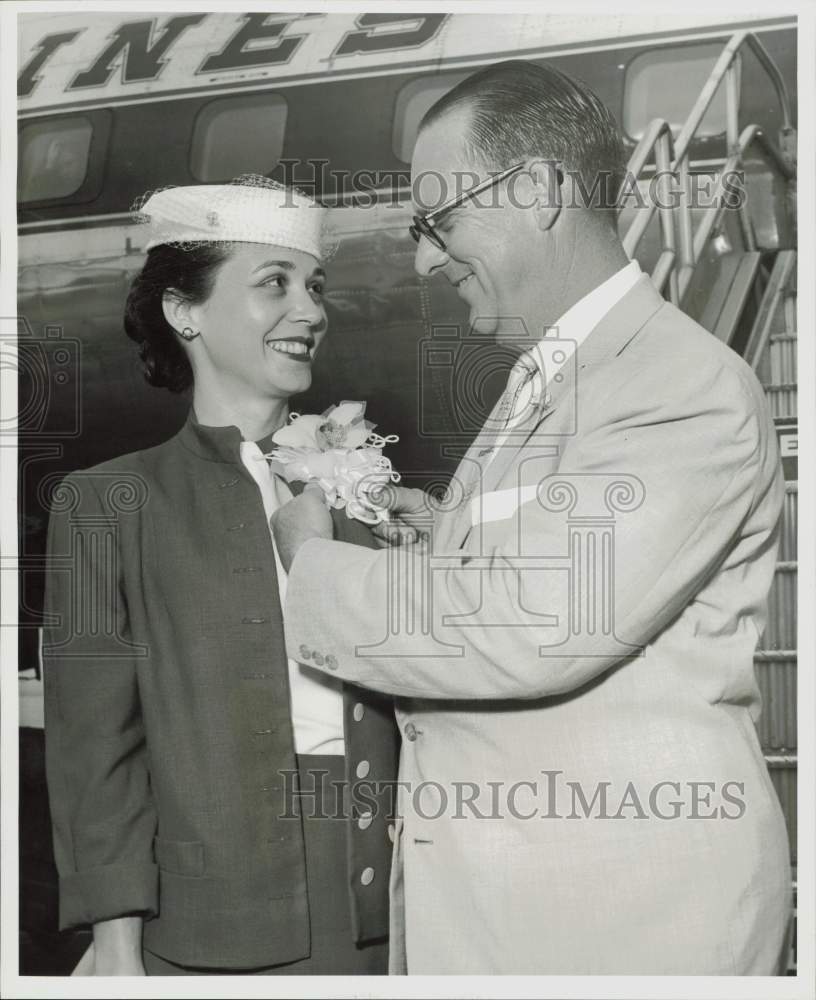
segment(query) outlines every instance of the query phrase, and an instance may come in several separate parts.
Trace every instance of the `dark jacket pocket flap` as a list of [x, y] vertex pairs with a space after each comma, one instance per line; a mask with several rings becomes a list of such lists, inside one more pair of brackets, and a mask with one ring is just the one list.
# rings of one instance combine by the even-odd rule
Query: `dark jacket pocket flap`
[[160, 869], [173, 873], [186, 876], [199, 877], [204, 874], [204, 844], [199, 842], [174, 841], [156, 837], [154, 841], [155, 859]]

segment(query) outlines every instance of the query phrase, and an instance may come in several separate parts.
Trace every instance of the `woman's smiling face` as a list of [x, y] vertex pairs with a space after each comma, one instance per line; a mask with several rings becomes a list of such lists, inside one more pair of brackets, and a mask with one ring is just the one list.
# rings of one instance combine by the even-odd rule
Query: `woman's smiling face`
[[200, 335], [190, 355], [197, 381], [203, 375], [202, 366], [228, 391], [258, 398], [285, 399], [308, 389], [311, 383], [311, 366], [316, 351], [326, 332], [326, 314], [323, 300], [325, 273], [317, 260], [308, 253], [263, 244], [247, 243], [236, 245], [218, 269], [209, 295], [203, 303], [189, 306], [190, 324]]

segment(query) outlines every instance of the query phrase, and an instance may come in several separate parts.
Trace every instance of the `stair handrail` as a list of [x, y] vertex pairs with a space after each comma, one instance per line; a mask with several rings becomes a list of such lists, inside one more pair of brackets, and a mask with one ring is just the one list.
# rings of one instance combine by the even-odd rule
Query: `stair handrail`
[[780, 131], [780, 144], [786, 151], [787, 158], [792, 158], [789, 147], [789, 139], [795, 132], [792, 122], [789, 97], [786, 84], [779, 69], [755, 34], [745, 30], [734, 33], [724, 47], [675, 142], [675, 156], [678, 161], [687, 157], [691, 143], [720, 84], [725, 76], [729, 78], [726, 82], [726, 131], [729, 148], [738, 139], [739, 92], [737, 87], [738, 57], [744, 45], [752, 50], [771, 79], [779, 100], [783, 121]]
[[[680, 181], [680, 196], [677, 206], [679, 213], [679, 248], [674, 236], [675, 216], [670, 202], [662, 198], [660, 207], [662, 251], [652, 275], [655, 286], [662, 292], [666, 280], [674, 273], [673, 263], [678, 255], [681, 269], [694, 266], [691, 218], [687, 199], [684, 195], [688, 188], [687, 179], [687, 163], [682, 161], [676, 171]], [[672, 176], [672, 165], [676, 157], [672, 130], [667, 120], [658, 118], [651, 121], [647, 127], [627, 165], [627, 184], [630, 178], [637, 179], [653, 154], [662, 195]], [[625, 251], [630, 258], [634, 256], [636, 250], [659, 205], [651, 199], [647, 207], [638, 212], [622, 240]], [[672, 281], [670, 285], [671, 300], [677, 305], [676, 290]]]
[[772, 271], [756, 317], [748, 338], [743, 355], [746, 362], [756, 371], [771, 337], [771, 326], [780, 301], [795, 274], [797, 253], [793, 250], [782, 250], [776, 257]]
[[[665, 184], [673, 168], [679, 180], [679, 248], [674, 233], [674, 213], [661, 207], [661, 254], [651, 276], [660, 292], [669, 279], [671, 302], [677, 303], [688, 286], [696, 263], [724, 206], [721, 201], [724, 177], [733, 175], [746, 149], [754, 143], [760, 146], [786, 180], [795, 179], [795, 130], [792, 124], [788, 91], [781, 73], [755, 34], [743, 30], [733, 34], [722, 51], [676, 140], [666, 119], [654, 119], [648, 125], [627, 164], [627, 182], [633, 177], [636, 181], [654, 153], [656, 172]], [[687, 181], [690, 145], [724, 77], [726, 81], [726, 123], [727, 159], [717, 177], [717, 196], [696, 233], [692, 233]], [[780, 148], [776, 147], [756, 124], [738, 132], [740, 51], [745, 46], [752, 50], [770, 77], [779, 98], [783, 122], [780, 131]], [[653, 199], [636, 215], [622, 241], [628, 256], [633, 256], [658, 207]], [[753, 232], [744, 202], [739, 206], [741, 224], [748, 249], [756, 249]]]
[[715, 190], [711, 205], [702, 218], [694, 236], [693, 247], [694, 259], [698, 260], [711, 232], [726, 206], [721, 196], [724, 192], [726, 179], [733, 176], [747, 149], [754, 145], [760, 146], [764, 154], [771, 159], [786, 179], [793, 179], [795, 175], [759, 126], [750, 124], [742, 132], [717, 177]]
[[[771, 158], [787, 178], [791, 179], [795, 174], [790, 166], [781, 157], [778, 151], [758, 125], [748, 125], [741, 133], [722, 169], [718, 174], [711, 205], [707, 208], [694, 234], [692, 251], [694, 262], [698, 261], [726, 206], [724, 196], [726, 179], [733, 176], [747, 149], [754, 145], [760, 146], [765, 154]], [[678, 287], [680, 298], [685, 293], [694, 269], [681, 275], [678, 280]], [[745, 209], [745, 199], [742, 200], [741, 210]], [[748, 246], [753, 238], [751, 233]]]

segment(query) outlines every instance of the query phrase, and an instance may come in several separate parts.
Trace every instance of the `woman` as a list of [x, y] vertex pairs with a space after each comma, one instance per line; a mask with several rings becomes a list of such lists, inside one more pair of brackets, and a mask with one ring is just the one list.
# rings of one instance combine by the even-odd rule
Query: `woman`
[[[281, 610], [285, 580], [269, 531], [269, 515], [292, 494], [263, 459], [275, 431], [287, 422], [289, 397], [310, 387], [313, 357], [326, 333], [321, 207], [293, 191], [251, 178], [233, 184], [168, 189], [152, 195], [141, 209], [149, 253], [128, 297], [124, 327], [139, 348], [149, 383], [177, 392], [191, 390], [192, 406], [185, 426], [170, 441], [69, 476], [55, 494], [49, 533], [50, 568], [45, 611], [55, 623], [44, 636], [47, 768], [60, 887], [60, 926], [93, 925], [95, 974], [179, 974], [234, 971], [292, 974], [385, 973], [389, 850], [387, 801], [357, 807], [328, 794], [350, 776], [385, 783], [395, 776], [396, 737], [390, 703], [286, 661]], [[367, 530], [340, 515], [337, 537], [372, 545]]]

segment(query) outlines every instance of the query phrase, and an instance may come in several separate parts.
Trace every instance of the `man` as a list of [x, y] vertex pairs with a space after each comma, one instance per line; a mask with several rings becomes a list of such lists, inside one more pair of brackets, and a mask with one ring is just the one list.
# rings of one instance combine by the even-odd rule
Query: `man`
[[[531, 337], [502, 397], [460, 466], [446, 502], [433, 511], [429, 545], [372, 552], [331, 542], [328, 515], [311, 492], [280, 511], [274, 525], [284, 564], [291, 562], [285, 617], [289, 653], [345, 679], [395, 696], [403, 735], [401, 809], [392, 879], [392, 968], [398, 971], [394, 940], [403, 940], [408, 973], [773, 974], [784, 954], [790, 885], [784, 824], [753, 728], [760, 702], [751, 664], [774, 568], [783, 486], [773, 428], [759, 384], [741, 358], [664, 300], [623, 251], [604, 189], [613, 196], [622, 175], [621, 147], [611, 116], [591, 92], [557, 72], [518, 61], [487, 68], [462, 83], [431, 109], [421, 125], [411, 168], [420, 208], [428, 208], [422, 193], [475, 174], [488, 188], [414, 221], [419, 274], [447, 278], [470, 307], [470, 327], [504, 345]], [[393, 509], [414, 521], [430, 506], [417, 491], [396, 491]]]

